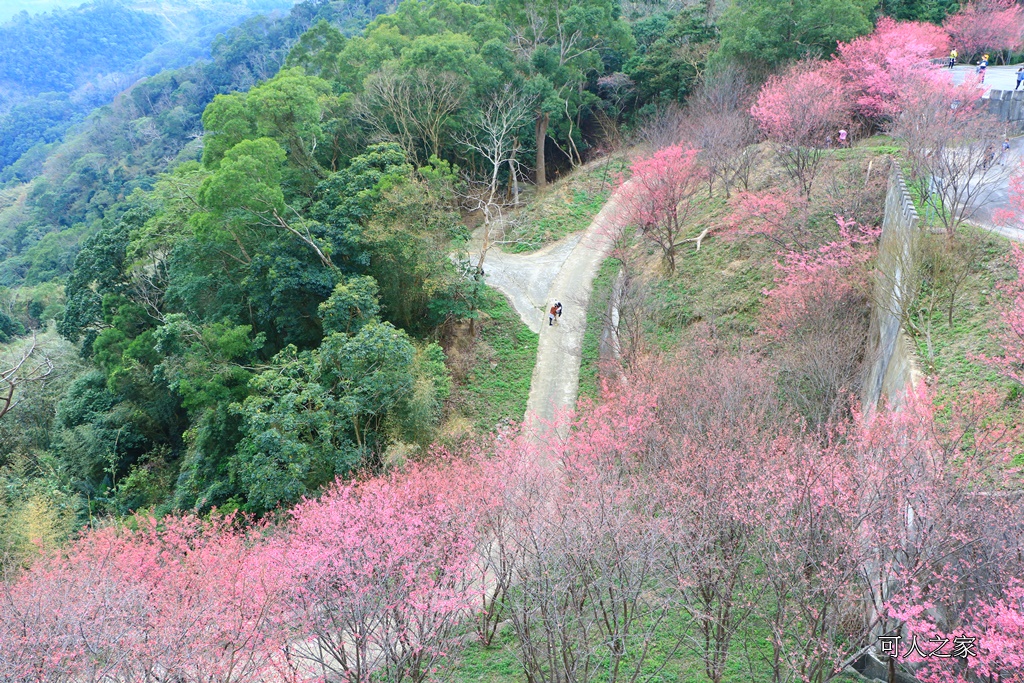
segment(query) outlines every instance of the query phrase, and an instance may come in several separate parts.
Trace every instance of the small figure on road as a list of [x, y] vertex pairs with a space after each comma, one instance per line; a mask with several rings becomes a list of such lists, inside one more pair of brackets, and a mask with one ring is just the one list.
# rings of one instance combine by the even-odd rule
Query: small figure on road
[[549, 326], [552, 326], [558, 313], [557, 305], [552, 305], [548, 313], [549, 322]]
[[986, 148], [984, 154], [982, 165], [983, 170], [987, 170], [991, 165], [995, 158], [995, 149], [994, 145], [990, 143]]
[[1016, 82], [1015, 91], [1019, 88], [1024, 80], [1024, 65], [1016, 70]]
[[958, 56], [958, 52], [955, 48], [950, 51], [948, 66], [949, 69], [953, 69], [955, 65]]
[[838, 133], [838, 138], [839, 146], [842, 147], [846, 146], [847, 137], [848, 133], [845, 129], [840, 129]]
[[980, 76], [980, 83], [984, 83], [987, 67], [987, 60], [983, 59], [978, 65], [977, 72]]
[[1000, 156], [1000, 165], [1005, 165], [1007, 159], [1009, 155], [1010, 147], [1010, 142], [1007, 136], [1002, 143], [1001, 151]]
[[557, 318], [560, 320], [562, 313], [563, 309], [562, 305], [560, 301], [556, 301], [555, 305], [556, 313]]

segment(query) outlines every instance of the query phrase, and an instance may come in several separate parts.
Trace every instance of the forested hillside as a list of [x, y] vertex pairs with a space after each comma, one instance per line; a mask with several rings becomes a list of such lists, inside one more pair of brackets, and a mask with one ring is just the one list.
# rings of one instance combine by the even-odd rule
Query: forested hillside
[[[4, 454], [51, 458], [66, 491], [109, 513], [122, 514], [142, 506], [203, 510], [230, 503], [258, 513], [291, 502], [338, 476], [381, 462], [385, 451], [428, 444], [437, 434], [451, 382], [438, 345], [480, 314], [483, 290], [459, 255], [469, 237], [459, 212], [496, 216], [522, 182], [536, 184], [580, 164], [623, 131], [657, 129], [650, 113], [688, 98], [701, 73], [758, 71], [800, 56], [772, 33], [752, 41], [749, 25], [784, 24], [786, 33], [821, 52], [871, 28], [870, 4], [836, 0], [834, 20], [821, 24], [820, 7], [802, 4], [795, 14], [780, 6], [672, 9], [655, 5], [622, 7], [610, 0], [580, 6], [503, 0], [483, 4], [407, 1], [353, 35], [352, 25], [387, 5], [314, 2], [298, 4], [286, 17], [255, 17], [214, 40], [209, 59], [143, 80], [91, 115], [63, 143], [27, 156], [7, 170], [8, 186], [0, 195], [0, 276], [10, 330], [43, 330], [51, 319], [81, 357], [61, 373], [66, 396], [44, 409], [47, 428], [21, 431], [12, 416], [4, 420]], [[4, 29], [26, 37], [47, 27], [107, 22], [90, 35], [101, 45], [106, 31], [134, 25], [140, 34], [105, 51], [60, 40], [31, 39], [32, 49], [3, 62], [4, 75], [28, 90], [75, 86], [80, 76], [134, 60], [166, 31], [148, 15], [107, 3], [32, 19], [22, 16]], [[755, 140], [745, 133], [727, 143], [742, 146]]]
[[[905, 2], [525, 0], [307, 0], [285, 13], [254, 16], [213, 39], [208, 57], [136, 81], [71, 128], [59, 142], [29, 147], [0, 177], [0, 677], [16, 681], [390, 681], [785, 683], [859, 680], [847, 667], [890, 633], [985, 635], [983, 655], [911, 663], [927, 683], [1019, 678], [1024, 527], [1019, 511], [1024, 254], [974, 238], [958, 195], [940, 189], [969, 156], [968, 191], [998, 176], [1024, 216], [1024, 175], [993, 169], [1004, 130], [984, 105], [978, 76], [937, 66], [953, 45], [1012, 58], [1024, 47], [1024, 7], [1007, 0]], [[47, 87], [76, 93], [109, 69], [122, 69], [170, 34], [138, 6], [98, 4], [6, 25], [26, 35], [103, 17], [136, 28], [137, 44], [110, 49], [34, 38], [32, 50], [0, 66], [38, 106], [63, 106]], [[877, 402], [862, 399], [882, 309], [939, 364], [950, 362], [973, 381], [931, 377]], [[886, 193], [900, 168], [923, 226], [900, 265], [912, 284], [880, 297], [879, 233]], [[584, 375], [584, 401], [572, 385], [548, 387], [566, 398], [548, 425], [532, 405], [542, 355]], [[598, 280], [558, 270], [549, 289], [571, 314], [530, 298], [549, 263], [578, 254]], [[44, 114], [14, 107], [10, 113], [39, 122], [37, 136], [47, 136]], [[506, 299], [489, 282], [526, 293]]]
[[[158, 0], [128, 3], [103, 0], [71, 9], [57, 9], [45, 14], [20, 13], [0, 26], [0, 179], [9, 180], [12, 176], [3, 171], [31, 149], [60, 140], [70, 126], [82, 120], [93, 108], [110, 102], [113, 97], [140, 78], [209, 57], [211, 44], [217, 35], [256, 13], [290, 9], [291, 0]], [[40, 149], [34, 150], [37, 157], [45, 153]]]

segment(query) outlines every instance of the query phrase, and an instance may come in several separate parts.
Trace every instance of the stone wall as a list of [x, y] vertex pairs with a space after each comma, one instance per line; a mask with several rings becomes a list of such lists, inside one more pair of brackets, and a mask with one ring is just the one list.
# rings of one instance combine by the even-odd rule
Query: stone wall
[[991, 90], [987, 99], [989, 110], [993, 113], [1003, 122], [1011, 123], [1018, 132], [1024, 132], [1024, 90], [1013, 91]]
[[868, 343], [869, 362], [862, 393], [864, 411], [876, 408], [882, 402], [898, 405], [910, 387], [917, 382], [921, 375], [916, 363], [912, 343], [904, 331], [902, 324], [913, 286], [913, 260], [916, 254], [915, 244], [919, 236], [919, 218], [898, 165], [892, 161], [882, 229], [880, 238]]

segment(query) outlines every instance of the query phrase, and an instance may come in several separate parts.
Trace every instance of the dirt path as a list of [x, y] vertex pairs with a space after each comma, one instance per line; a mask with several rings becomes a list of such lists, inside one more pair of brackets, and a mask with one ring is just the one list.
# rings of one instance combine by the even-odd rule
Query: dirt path
[[[505, 254], [493, 248], [488, 253], [484, 267], [487, 282], [507, 295], [525, 323], [540, 336], [524, 424], [538, 439], [546, 435], [550, 424], [557, 415], [575, 407], [578, 392], [582, 345], [586, 324], [586, 315], [593, 282], [601, 263], [610, 249], [619, 206], [613, 194], [586, 230], [532, 254], [522, 255]], [[564, 309], [562, 318], [553, 326], [548, 325], [546, 311], [556, 300], [561, 301]]]

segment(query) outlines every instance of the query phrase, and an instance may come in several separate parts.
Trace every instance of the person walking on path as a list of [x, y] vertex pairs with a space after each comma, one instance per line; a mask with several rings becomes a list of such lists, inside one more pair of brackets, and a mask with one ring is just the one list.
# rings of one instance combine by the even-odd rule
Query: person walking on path
[[1015, 91], [1019, 88], [1024, 80], [1024, 65], [1016, 70], [1016, 82]]
[[953, 69], [955, 65], [958, 56], [958, 52], [955, 48], [950, 51], [948, 66], [949, 69]]
[[561, 317], [563, 309], [562, 305], [560, 301], [556, 301], [555, 306], [556, 312], [556, 316], [559, 321]]
[[983, 58], [979, 64], [977, 68], [977, 72], [980, 76], [980, 83], [984, 83], [985, 79], [986, 71], [988, 63], [987, 58]]
[[557, 315], [558, 315], [558, 309], [556, 305], [552, 305], [548, 313], [549, 322], [549, 326], [553, 325]]
[[1000, 156], [1000, 165], [1005, 165], [1007, 159], [1009, 155], [1010, 147], [1010, 143], [1008, 138], [1004, 138], [1002, 145]]

